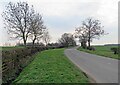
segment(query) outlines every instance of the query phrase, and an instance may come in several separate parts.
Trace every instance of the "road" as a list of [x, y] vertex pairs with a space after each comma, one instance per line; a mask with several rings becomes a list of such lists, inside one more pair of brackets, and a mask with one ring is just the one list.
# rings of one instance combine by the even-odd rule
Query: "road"
[[110, 58], [108, 58], [96, 55], [83, 52], [76, 50], [76, 48], [70, 48], [65, 50], [65, 55], [79, 68], [84, 72], [92, 79], [97, 83], [118, 83], [118, 60]]

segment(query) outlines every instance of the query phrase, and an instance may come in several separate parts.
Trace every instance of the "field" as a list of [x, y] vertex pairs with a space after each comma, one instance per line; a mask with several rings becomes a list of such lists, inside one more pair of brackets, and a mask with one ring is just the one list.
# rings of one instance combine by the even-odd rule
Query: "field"
[[83, 47], [78, 48], [78, 50], [86, 52], [93, 54], [95, 54], [107, 57], [116, 59], [120, 59], [120, 57], [118, 57], [118, 54], [114, 54], [111, 50], [112, 47], [116, 47], [117, 49], [117, 46], [94, 46], [96, 50], [95, 51], [91, 51], [86, 49], [81, 48]]
[[64, 54], [64, 49], [53, 49], [49, 50], [43, 51], [42, 52], [37, 54], [34, 60], [24, 69], [13, 83], [85, 83], [89, 82], [87, 77], [74, 65], [72, 64]]

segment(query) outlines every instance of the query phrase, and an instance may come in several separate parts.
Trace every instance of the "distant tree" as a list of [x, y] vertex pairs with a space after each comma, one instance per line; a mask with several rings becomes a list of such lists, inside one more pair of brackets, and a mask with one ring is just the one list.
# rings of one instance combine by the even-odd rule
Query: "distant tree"
[[[34, 43], [34, 46], [46, 46], [41, 42], [39, 43]], [[27, 46], [33, 46], [33, 42], [29, 42], [28, 41]]]
[[85, 48], [87, 47], [87, 43], [86, 45], [88, 38], [86, 32], [87, 32], [85, 28], [79, 27], [77, 29], [76, 27], [75, 34], [75, 38], [79, 38], [79, 42], [80, 42], [82, 47]]
[[43, 46], [44, 48], [45, 44], [41, 42], [37, 44], [39, 44], [39, 46]]
[[60, 39], [59, 38], [59, 43], [60, 43], [64, 46], [66, 47], [71, 46], [75, 46], [76, 44], [76, 43], [72, 34], [68, 33], [64, 33]]
[[48, 30], [45, 30], [43, 33], [42, 39], [45, 43], [46, 45], [50, 42], [51, 38], [49, 34]]
[[42, 16], [38, 13], [34, 14], [32, 17], [31, 15], [30, 21], [31, 19], [30, 26], [30, 35], [29, 36], [32, 41], [33, 46], [34, 44], [36, 43], [34, 42], [42, 38], [44, 33], [44, 31], [46, 28], [43, 23]]
[[24, 46], [24, 44], [22, 43], [17, 43], [16, 46]]
[[15, 4], [11, 2], [6, 6], [6, 9], [3, 13], [2, 15], [5, 22], [5, 27], [8, 29], [8, 33], [11, 34], [12, 34], [12, 38], [22, 38], [22, 39], [24, 43], [25, 46], [30, 32], [30, 21], [31, 23], [30, 19], [33, 14], [34, 14], [34, 10], [32, 6], [31, 8], [28, 4], [29, 3], [23, 2], [19, 2]]
[[47, 46], [59, 47], [60, 45], [60, 43], [55, 42], [57, 43], [48, 43]]
[[103, 26], [101, 26], [101, 22], [98, 20], [96, 20], [92, 18], [87, 18], [84, 22], [83, 20], [82, 26], [76, 29], [80, 32], [77, 33], [83, 33], [79, 36], [82, 37], [84, 37], [85, 41], [86, 39], [88, 43], [88, 47], [92, 46], [90, 45], [93, 39], [95, 38], [99, 39], [101, 35], [104, 35], [105, 33], [103, 29], [102, 30]]

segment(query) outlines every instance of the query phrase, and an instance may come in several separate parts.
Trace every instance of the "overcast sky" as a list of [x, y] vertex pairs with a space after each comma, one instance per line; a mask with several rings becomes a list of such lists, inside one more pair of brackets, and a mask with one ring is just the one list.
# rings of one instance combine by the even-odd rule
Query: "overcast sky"
[[[49, 30], [53, 42], [57, 41], [63, 33], [74, 33], [75, 27], [77, 27], [81, 25], [81, 21], [82, 21], [89, 17], [94, 17], [95, 19], [99, 19], [104, 27], [104, 30], [109, 34], [100, 38], [100, 40], [95, 40], [91, 43], [94, 44], [99, 44], [114, 43], [118, 43], [118, 0], [0, 0], [0, 14], [2, 13], [5, 8], [5, 7], [8, 3], [9, 2], [27, 1], [29, 5], [33, 5], [35, 10], [41, 14], [42, 14], [44, 22], [44, 23], [47, 27]], [[3, 43], [7, 42], [9, 40], [9, 36], [4, 28], [4, 27], [1, 15], [0, 16], [0, 45]]]

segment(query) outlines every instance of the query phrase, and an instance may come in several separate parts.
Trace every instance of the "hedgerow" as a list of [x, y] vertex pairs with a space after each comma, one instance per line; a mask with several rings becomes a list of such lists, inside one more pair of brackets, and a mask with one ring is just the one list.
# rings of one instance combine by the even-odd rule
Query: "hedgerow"
[[8, 83], [10, 84], [20, 73], [23, 69], [25, 67], [33, 60], [35, 56], [33, 56], [35, 53], [40, 52], [44, 50], [58, 48], [60, 47], [49, 47], [51, 46], [47, 47], [43, 46], [44, 47], [32, 47], [18, 48], [10, 50], [3, 50], [2, 53], [2, 83]]

